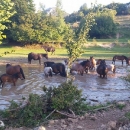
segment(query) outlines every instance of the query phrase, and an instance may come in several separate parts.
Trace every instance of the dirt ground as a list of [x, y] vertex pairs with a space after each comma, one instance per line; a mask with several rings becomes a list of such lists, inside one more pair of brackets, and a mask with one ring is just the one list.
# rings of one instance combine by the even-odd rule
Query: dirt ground
[[[75, 118], [75, 119], [70, 118], [59, 120], [51, 120], [48, 125], [44, 126], [45, 127], [40, 127], [34, 128], [34, 130], [44, 130], [44, 128], [47, 130], [130, 130], [130, 121], [124, 116], [126, 112], [130, 112], [130, 100], [128, 101], [120, 101], [119, 104], [122, 104], [126, 106], [121, 110], [117, 107], [113, 106], [106, 108], [108, 109], [103, 109], [96, 111], [93, 113], [86, 113], [84, 116]], [[7, 63], [24, 65], [28, 65], [27, 59], [25, 58], [8, 58], [0, 60], [0, 64], [5, 64]], [[19, 128], [9, 128], [5, 130], [32, 130], [32, 129], [23, 127]], [[59, 59], [49, 59], [49, 61], [54, 61]], [[36, 65], [38, 64], [37, 62], [39, 61], [33, 62], [34, 64], [31, 65]]]

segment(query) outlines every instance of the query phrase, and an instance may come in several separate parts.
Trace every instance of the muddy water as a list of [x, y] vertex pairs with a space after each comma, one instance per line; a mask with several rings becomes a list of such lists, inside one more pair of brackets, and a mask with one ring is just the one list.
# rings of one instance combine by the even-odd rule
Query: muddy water
[[[126, 75], [130, 69], [130, 67], [126, 67], [125, 65], [122, 67], [120, 62], [116, 62], [117, 67], [116, 74], [114, 74], [111, 72], [108, 73], [108, 77], [107, 79], [103, 79], [99, 78], [99, 77], [95, 71], [92, 71], [87, 74], [83, 74], [85, 76], [75, 75], [75, 79], [74, 84], [78, 86], [78, 88], [83, 90], [83, 95], [88, 98], [86, 100], [92, 104], [101, 103], [103, 103], [120, 100], [129, 100], [130, 98], [130, 84], [122, 79], [121, 77]], [[28, 97], [29, 93], [41, 94], [43, 93], [42, 88], [44, 85], [48, 87], [51, 86], [58, 86], [58, 85], [66, 80], [65, 78], [60, 76], [61, 75], [54, 75], [53, 77], [47, 78], [44, 76], [43, 71], [43, 66], [37, 65], [22, 65], [26, 78], [25, 80], [20, 80], [19, 78], [15, 86], [12, 85], [14, 84], [6, 83], [3, 88], [0, 88], [0, 109], [3, 109], [8, 107], [10, 103], [9, 101], [13, 100], [18, 102], [22, 100], [22, 97]], [[0, 75], [4, 73], [5, 73], [5, 65], [0, 65]]]

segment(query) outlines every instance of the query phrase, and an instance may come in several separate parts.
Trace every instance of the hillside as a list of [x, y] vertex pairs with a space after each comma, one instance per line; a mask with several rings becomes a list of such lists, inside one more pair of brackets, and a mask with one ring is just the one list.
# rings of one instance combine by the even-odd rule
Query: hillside
[[130, 39], [129, 36], [130, 38], [130, 15], [123, 15], [121, 16], [116, 16], [116, 22], [118, 25], [118, 29], [117, 38], [126, 39]]

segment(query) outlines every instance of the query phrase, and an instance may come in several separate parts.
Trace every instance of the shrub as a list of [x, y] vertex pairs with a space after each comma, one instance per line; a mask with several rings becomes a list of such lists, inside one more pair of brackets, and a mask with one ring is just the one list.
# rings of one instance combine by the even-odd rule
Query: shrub
[[[45, 122], [46, 120], [47, 115], [54, 110], [58, 110], [61, 111], [63, 110], [67, 112], [71, 109], [71, 110], [77, 114], [84, 114], [84, 112], [90, 108], [87, 106], [86, 99], [84, 98], [82, 98], [82, 91], [77, 89], [77, 87], [73, 85], [71, 81], [67, 83], [63, 83], [57, 87], [51, 87], [47, 88], [44, 86], [43, 88], [44, 94], [40, 96], [36, 94], [30, 94], [27, 103], [24, 107], [21, 107], [21, 103], [19, 104], [13, 101], [11, 101], [11, 105], [10, 105], [9, 109], [0, 112], [1, 117], [4, 118], [9, 119], [5, 122], [7, 127], [8, 124], [9, 126], [18, 127], [23, 126], [32, 127], [40, 125], [41, 122]], [[59, 118], [59, 114], [50, 115], [52, 116], [48, 118]]]
[[53, 92], [52, 101], [53, 108], [59, 110], [63, 110], [72, 109], [78, 105], [82, 104], [84, 100], [86, 99], [82, 98], [82, 91], [77, 89], [77, 87], [73, 85], [71, 81], [70, 80], [67, 84], [66, 82], [58, 86], [58, 88], [54, 88]]

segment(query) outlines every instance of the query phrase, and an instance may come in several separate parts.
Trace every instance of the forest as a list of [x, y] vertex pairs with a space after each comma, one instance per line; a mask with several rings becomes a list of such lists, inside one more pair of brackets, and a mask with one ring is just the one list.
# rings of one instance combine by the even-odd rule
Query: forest
[[77, 12], [73, 12], [72, 14], [67, 14], [62, 8], [62, 2], [61, 0], [57, 0], [55, 7], [52, 12], [48, 12], [44, 7], [44, 5], [41, 5], [41, 9], [36, 11], [35, 6], [33, 3], [33, 0], [5, 0], [0, 2], [1, 11], [0, 16], [1, 16], [0, 25], [1, 29], [0, 30], [0, 37], [1, 43], [14, 44], [14, 43], [18, 45], [23, 44], [23, 45], [37, 43], [41, 43], [50, 42], [54, 43], [61, 42], [66, 42], [66, 37], [68, 37], [69, 32], [73, 31], [76, 32], [76, 36], [79, 32], [79, 31], [83, 25], [84, 24], [83, 19], [85, 19], [89, 21], [89, 19], [87, 19], [87, 16], [90, 12], [93, 16], [93, 18], [95, 23], [91, 25], [86, 37], [87, 42], [88, 38], [93, 39], [93, 38], [100, 39], [104, 39], [115, 38], [119, 30], [119, 24], [116, 20], [117, 15], [118, 16], [122, 16], [127, 15], [129, 16], [130, 12], [130, 2], [125, 4], [121, 3], [112, 3], [106, 6], [94, 4], [91, 5], [91, 9], [87, 7], [87, 4], [83, 4], [79, 9]]

